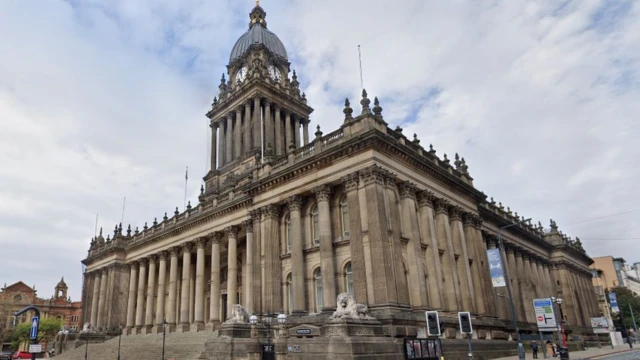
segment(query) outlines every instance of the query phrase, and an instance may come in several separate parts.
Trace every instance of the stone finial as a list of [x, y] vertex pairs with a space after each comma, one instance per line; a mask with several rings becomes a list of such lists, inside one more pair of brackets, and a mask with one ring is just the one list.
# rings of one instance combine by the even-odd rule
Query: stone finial
[[360, 103], [362, 107], [362, 111], [361, 115], [364, 115], [371, 114], [371, 110], [369, 106], [371, 101], [370, 100], [367, 96], [367, 93], [365, 89], [363, 89], [362, 92], [362, 98], [360, 102]]
[[110, 236], [111, 235], [107, 235], [106, 242], [110, 242], [111, 241]]
[[204, 186], [205, 185], [201, 184], [200, 191], [200, 192], [201, 197], [204, 193]]
[[374, 104], [373, 111], [374, 115], [380, 118], [382, 118], [382, 114], [381, 114], [383, 109], [380, 105], [379, 100], [376, 96], [374, 99]]
[[432, 144], [430, 144], [429, 147], [429, 153], [433, 155], [437, 154], [436, 153], [436, 150], [434, 149]]
[[268, 142], [264, 152], [265, 156], [272, 156], [274, 155], [274, 151], [272, 146], [270, 142]]
[[490, 203], [493, 205], [495, 205], [495, 202], [493, 197], [490, 198]]
[[508, 215], [512, 215], [512, 212], [509, 206], [507, 208], [507, 213]]
[[176, 207], [174, 212], [174, 216], [178, 216], [179, 214], [179, 210], [177, 206]]
[[139, 230], [137, 226], [136, 227], [134, 231], [134, 235], [138, 235], [139, 234]]
[[418, 138], [416, 133], [414, 133], [413, 138], [413, 142], [415, 145], [419, 145], [420, 144], [420, 140]]
[[393, 130], [401, 134], [403, 131], [403, 127], [402, 129], [399, 125]]
[[129, 224], [127, 228], [127, 237], [130, 237], [131, 236], [132, 228], [131, 230], [131, 225]]
[[454, 159], [454, 164], [456, 168], [456, 170], [460, 170], [461, 166], [461, 163], [460, 158], [458, 153], [455, 153]]
[[306, 94], [303, 92], [301, 97], [303, 101], [304, 102], [306, 103], [307, 101]]
[[551, 229], [557, 231], [558, 229], [556, 222], [552, 219], [550, 219], [550, 225]]
[[446, 164], [449, 165], [450, 161], [448, 158], [446, 152], [443, 157], [444, 160], [442, 161]]
[[192, 208], [191, 203], [190, 205], [190, 200], [189, 200], [186, 207], [186, 208], [189, 212]]
[[214, 107], [216, 105], [217, 105], [218, 100], [217, 97], [218, 96], [214, 97], [213, 102]]
[[143, 227], [143, 231], [146, 231], [148, 228], [147, 222], [145, 222]]
[[465, 174], [465, 175], [469, 175], [468, 168], [468, 167], [464, 158], [463, 156], [461, 159], [461, 172]]
[[163, 221], [164, 221], [168, 220], [168, 216], [167, 212], [165, 212], [163, 217]]
[[288, 148], [290, 152], [295, 151], [295, 144], [293, 140], [292, 140], [289, 145]]
[[114, 234], [113, 234], [115, 238], [118, 234], [118, 225], [116, 224], [114, 228]]
[[348, 98], [346, 98], [345, 101], [345, 106], [343, 112], [345, 115], [345, 122], [354, 118], [352, 116], [353, 110], [350, 106], [350, 103]]
[[220, 83], [219, 88], [220, 93], [222, 94], [226, 93], [227, 89], [225, 74], [223, 72]]
[[323, 134], [323, 132], [321, 130], [319, 125], [317, 125], [317, 129], [315, 133], [316, 138], [321, 138]]
[[157, 226], [158, 223], [157, 218], [158, 217], [154, 217], [153, 226]]
[[291, 86], [295, 89], [297, 89], [299, 87], [299, 83], [297, 79], [297, 75], [295, 70], [293, 70], [292, 80], [291, 82]]

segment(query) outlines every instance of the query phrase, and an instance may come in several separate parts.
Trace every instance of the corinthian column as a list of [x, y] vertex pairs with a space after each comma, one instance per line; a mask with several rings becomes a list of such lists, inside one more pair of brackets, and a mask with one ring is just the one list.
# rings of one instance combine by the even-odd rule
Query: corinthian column
[[158, 290], [156, 305], [155, 326], [162, 326], [163, 321], [165, 318], [165, 310], [166, 278], [166, 265], [167, 255], [168, 255], [166, 251], [161, 251], [158, 256], [159, 260], [158, 265], [159, 269], [158, 286]]
[[233, 155], [233, 113], [229, 113], [226, 124], [225, 143], [226, 147], [225, 151], [226, 159], [227, 164], [232, 162], [234, 158]]
[[178, 247], [173, 247], [169, 249], [170, 261], [169, 289], [167, 308], [168, 315], [167, 317], [167, 321], [170, 326], [176, 325], [176, 304], [177, 292], [178, 270], [178, 256], [180, 251]]
[[444, 310], [450, 311], [461, 310], [461, 304], [459, 296], [460, 292], [460, 284], [458, 280], [458, 274], [456, 266], [454, 251], [451, 236], [448, 214], [448, 210], [450, 206], [449, 202], [444, 199], [435, 199], [436, 211], [436, 217], [435, 221], [437, 229], [438, 244], [440, 249], [445, 249], [442, 258], [442, 270], [444, 277], [444, 285], [446, 302], [443, 306]]
[[303, 137], [304, 145], [307, 145], [309, 142], [309, 136], [308, 127], [310, 120], [308, 119], [303, 119], [303, 124], [302, 122], [303, 128]]
[[260, 120], [261, 109], [260, 98], [254, 98], [253, 117], [253, 132], [254, 148], [261, 148], [261, 138], [262, 134], [261, 125], [261, 118]]
[[282, 269], [280, 258], [280, 233], [279, 220], [280, 216], [279, 205], [271, 204], [262, 208], [262, 213], [264, 217], [263, 226], [263, 234], [264, 268], [263, 277], [264, 307], [263, 311], [272, 313], [280, 311], [282, 307], [282, 279], [281, 275]]
[[138, 332], [144, 324], [144, 313], [145, 299], [146, 275], [146, 259], [139, 259], [139, 267], [137, 296], [136, 319], [135, 325]]
[[156, 264], [156, 258], [155, 254], [148, 257], [149, 266], [147, 290], [146, 307], [145, 324], [148, 328], [153, 325], [153, 317], [154, 313], [153, 310], [154, 294], [155, 286]]
[[408, 285], [411, 305], [418, 308], [427, 308], [427, 295], [422, 253], [421, 240], [418, 225], [418, 221], [416, 209], [416, 195], [417, 187], [413, 184], [409, 182], [405, 182], [400, 185], [401, 205], [401, 221], [403, 225], [404, 236], [409, 239], [407, 247], [407, 259], [409, 267], [409, 274], [411, 286]]
[[296, 115], [294, 118], [294, 122], [293, 129], [294, 132], [293, 137], [295, 144], [296, 149], [300, 147], [300, 120], [299, 116]]
[[225, 128], [226, 130], [227, 121], [226, 117], [222, 117], [219, 121], [219, 125], [220, 132], [219, 130], [220, 140], [219, 149], [218, 158], [219, 156], [218, 163], [218, 168], [223, 167], [226, 163], [226, 143], [227, 141]]
[[283, 144], [282, 123], [281, 118], [280, 109], [278, 105], [274, 103], [275, 121], [275, 153], [277, 157], [281, 156], [287, 152], [283, 152], [284, 147]]
[[464, 235], [466, 242], [466, 246], [469, 256], [472, 261], [472, 264], [470, 268], [470, 278], [474, 296], [475, 308], [478, 314], [484, 315], [487, 313], [485, 305], [485, 300], [483, 294], [483, 282], [481, 276], [482, 273], [485, 269], [480, 268], [480, 255], [477, 251], [478, 249], [476, 245], [478, 241], [475, 237], [474, 220], [475, 215], [468, 213], [464, 213]]
[[243, 222], [243, 224], [246, 230], [246, 241], [245, 278], [243, 298], [244, 298], [245, 308], [248, 313], [254, 313], [254, 285], [253, 287], [254, 279], [254, 263], [253, 265], [254, 251], [253, 226], [253, 217]]
[[211, 274], [210, 305], [210, 322], [220, 322], [220, 242], [222, 241], [224, 233], [220, 232], [213, 233], [212, 242]]
[[98, 318], [100, 294], [100, 290], [101, 276], [102, 270], [97, 270], [93, 272], [94, 279], [91, 312], [91, 327], [98, 327]]
[[265, 150], [269, 144], [273, 150], [274, 145], [275, 147], [274, 140], [274, 128], [272, 119], [271, 114], [271, 105], [269, 101], [265, 99], [264, 123], [265, 132], [264, 141], [265, 141], [264, 146]]
[[217, 135], [218, 123], [213, 121], [209, 124], [212, 132], [211, 143], [211, 149], [210, 168], [212, 171], [216, 170], [217, 158]]
[[243, 151], [245, 155], [251, 153], [252, 148], [251, 137], [251, 100], [249, 100], [244, 104], [245, 108], [243, 119], [244, 139], [243, 143], [244, 149]]
[[291, 256], [292, 274], [293, 298], [293, 312], [302, 314], [306, 313], [306, 306], [304, 280], [303, 240], [301, 234], [301, 217], [300, 213], [302, 201], [299, 196], [295, 195], [287, 199], [287, 204], [289, 208], [289, 214], [291, 226]]
[[290, 151], [290, 146], [293, 141], [292, 137], [293, 133], [291, 129], [291, 113], [287, 110], [285, 110], [285, 144], [284, 149], [285, 147], [285, 153], [289, 153], [291, 150]]
[[432, 309], [442, 309], [443, 300], [442, 287], [441, 288], [442, 271], [438, 246], [436, 235], [436, 228], [434, 218], [433, 202], [435, 198], [434, 194], [428, 191], [422, 191], [419, 196], [419, 212], [421, 227], [421, 237], [427, 245], [427, 250], [425, 254], [425, 262], [427, 269], [427, 273], [429, 304]]
[[241, 137], [242, 135], [241, 127], [242, 129], [242, 106], [237, 106], [235, 113], [234, 136], [234, 158], [238, 158], [241, 156], [242, 148], [241, 149], [242, 141]]
[[129, 263], [130, 269], [130, 274], [129, 287], [127, 308], [127, 312], [126, 325], [127, 329], [132, 329], [135, 325], [135, 316], [136, 300], [137, 278], [137, 266], [136, 262]]
[[351, 262], [353, 278], [354, 294], [356, 301], [364, 304], [368, 304], [367, 286], [368, 282], [366, 271], [366, 265], [364, 243], [362, 233], [362, 224], [360, 206], [360, 201], [358, 191], [360, 183], [360, 175], [356, 172], [343, 177], [342, 181], [345, 187], [347, 198], [349, 224], [349, 232], [351, 256]]
[[181, 291], [180, 302], [180, 322], [182, 331], [188, 330], [189, 320], [189, 285], [191, 265], [191, 255], [192, 243], [185, 243], [182, 247], [183, 262], [182, 269]]
[[333, 246], [331, 234], [330, 207], [329, 203], [330, 197], [330, 187], [323, 185], [312, 190], [316, 197], [319, 217], [319, 230], [320, 250], [323, 297], [323, 311], [335, 310], [335, 301], [336, 297], [335, 282], [335, 271], [333, 259]]
[[107, 291], [108, 269], [105, 268], [102, 272], [102, 277], [100, 283], [100, 294], [98, 310], [97, 325], [100, 329], [105, 326], [106, 313]]
[[194, 322], [196, 327], [196, 331], [204, 330], [204, 290], [205, 284], [204, 280], [205, 274], [205, 248], [207, 240], [206, 238], [201, 238], [196, 241], [197, 253], [196, 263], [195, 304]]
[[238, 262], [237, 257], [237, 237], [239, 229], [235, 226], [226, 227], [228, 242], [227, 287], [227, 317], [231, 317], [233, 304], [234, 305], [238, 303], [237, 294], [237, 282], [238, 270], [237, 266]]

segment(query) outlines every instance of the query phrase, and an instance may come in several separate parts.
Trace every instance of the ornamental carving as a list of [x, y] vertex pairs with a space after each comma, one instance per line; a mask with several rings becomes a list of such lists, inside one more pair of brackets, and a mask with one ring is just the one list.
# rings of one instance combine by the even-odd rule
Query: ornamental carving
[[147, 258], [146, 258], [148, 262], [148, 263], [152, 264], [150, 263], [155, 263], [157, 259], [157, 256], [154, 254], [147, 256]]
[[330, 198], [331, 190], [330, 186], [325, 185], [321, 185], [312, 189], [312, 193], [315, 195], [318, 202], [326, 201], [328, 202]]
[[482, 228], [483, 220], [479, 217], [481, 216], [475, 216], [474, 223], [474, 227], [479, 230]]
[[399, 187], [401, 198], [407, 198], [411, 199], [416, 200], [416, 193], [418, 189], [416, 185], [408, 181], [401, 183]]
[[298, 195], [294, 195], [286, 199], [286, 202], [289, 209], [289, 211], [293, 212], [294, 211], [298, 211], [298, 213], [301, 209], [302, 204], [302, 200], [300, 196]]
[[254, 221], [253, 218], [250, 218], [250, 219], [243, 221], [242, 224], [245, 228], [247, 234], [252, 233], [253, 233], [253, 225]]
[[465, 212], [463, 217], [464, 219], [464, 227], [473, 227], [475, 223], [475, 214]]
[[434, 202], [437, 198], [433, 192], [426, 190], [418, 192], [418, 198], [419, 204], [422, 208], [422, 206], [427, 206], [433, 208], [434, 206]]
[[204, 249], [208, 241], [208, 238], [206, 237], [201, 237], [196, 240], [196, 245], [197, 249]]
[[249, 217], [254, 221], [258, 221], [258, 223], [261, 219], [261, 210], [259, 209], [249, 210]]
[[158, 254], [158, 258], [160, 262], [165, 261], [167, 260], [168, 256], [169, 256], [168, 251], [160, 251]]
[[464, 211], [460, 206], [454, 205], [449, 208], [449, 218], [450, 222], [457, 221], [462, 221], [462, 217], [464, 213]]
[[193, 247], [193, 244], [190, 242], [188, 242], [181, 245], [183, 254], [190, 253]]
[[440, 198], [437, 198], [434, 202], [434, 203], [436, 210], [436, 215], [445, 214], [443, 215], [448, 215], [448, 210], [451, 205], [448, 200]]
[[237, 238], [237, 236], [239, 232], [239, 227], [237, 226], [230, 226], [224, 229], [228, 237], [231, 238]]
[[225, 236], [225, 233], [221, 231], [216, 231], [218, 232], [214, 232], [212, 238], [212, 243], [215, 244], [220, 244], [223, 240]]
[[148, 262], [149, 261], [145, 258], [142, 258], [137, 260], [138, 263], [140, 268], [145, 267], [147, 266]]
[[278, 219], [280, 215], [280, 211], [279, 206], [278, 206], [274, 204], [270, 204], [261, 208], [261, 211], [263, 215], [265, 220], [270, 219]]
[[180, 247], [176, 246], [169, 248], [168, 251], [171, 257], [175, 257], [179, 256], [181, 251]]
[[376, 183], [377, 184], [383, 185], [386, 177], [387, 177], [389, 172], [377, 165], [373, 165], [360, 171], [360, 176], [361, 174], [365, 186]]
[[346, 192], [348, 193], [353, 191], [357, 191], [357, 190], [359, 186], [359, 180], [360, 176], [356, 171], [355, 173], [349, 174], [345, 176], [341, 179], [345, 187]]

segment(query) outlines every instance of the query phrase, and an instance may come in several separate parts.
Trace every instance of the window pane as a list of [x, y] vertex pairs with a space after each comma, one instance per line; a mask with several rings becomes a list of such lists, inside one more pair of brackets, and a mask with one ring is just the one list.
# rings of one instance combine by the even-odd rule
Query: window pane
[[316, 289], [316, 296], [317, 312], [321, 311], [323, 307], [323, 298], [322, 279], [321, 270], [317, 269], [315, 273]]
[[346, 277], [346, 285], [347, 291], [350, 295], [354, 296], [353, 276], [351, 263], [348, 263], [345, 269]]
[[287, 253], [290, 253], [291, 249], [291, 224], [290, 217], [287, 217], [286, 222], [286, 241]]
[[346, 197], [343, 197], [343, 199], [341, 202], [341, 212], [342, 216], [341, 219], [342, 221], [343, 237], [349, 237], [349, 221], [348, 206]]
[[318, 208], [316, 205], [312, 210], [312, 215], [311, 213], [312, 219], [312, 237], [314, 241], [314, 243], [317, 243], [319, 239], [319, 221]]

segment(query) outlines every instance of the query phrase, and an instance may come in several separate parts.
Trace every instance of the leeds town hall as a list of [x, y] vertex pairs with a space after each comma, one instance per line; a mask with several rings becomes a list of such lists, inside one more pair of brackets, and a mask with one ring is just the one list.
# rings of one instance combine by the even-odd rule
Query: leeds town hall
[[[111, 235], [93, 238], [87, 255], [83, 298], [85, 330], [108, 335], [122, 327], [125, 339], [155, 337], [162, 333], [200, 339], [206, 358], [253, 358], [267, 338], [263, 325], [250, 324], [247, 317], [255, 313], [263, 324], [266, 314], [287, 314], [286, 324], [274, 323], [269, 335], [277, 353], [288, 358], [358, 358], [359, 354], [380, 354], [369, 358], [404, 358], [404, 339], [425, 336], [425, 310], [438, 310], [443, 326], [441, 339], [443, 350], [452, 354], [462, 346], [461, 357], [466, 357], [466, 339], [458, 327], [458, 312], [468, 311], [472, 317], [474, 346], [478, 349], [503, 349], [502, 354], [514, 354], [515, 332], [510, 313], [506, 287], [493, 287], [487, 251], [498, 247], [498, 232], [502, 229], [504, 269], [510, 282], [519, 332], [524, 336], [538, 334], [532, 299], [554, 297], [563, 298], [564, 332], [587, 341], [595, 338], [588, 318], [600, 316], [588, 269], [592, 261], [579, 242], [563, 234], [553, 220], [549, 229], [520, 216], [477, 189], [464, 158], [441, 156], [430, 146], [423, 146], [415, 135], [404, 134], [400, 127], [392, 128], [385, 122], [380, 102], [363, 91], [360, 99], [345, 100], [342, 125], [336, 130], [309, 127], [313, 107], [300, 88], [296, 72], [292, 71], [285, 46], [267, 26], [266, 13], [258, 4], [251, 10], [248, 30], [236, 41], [207, 117], [211, 134], [210, 171], [205, 175], [199, 198], [180, 212], [164, 214], [138, 228], [118, 225]], [[336, 299], [344, 292], [364, 313], [340, 318], [345, 309]], [[369, 344], [367, 351], [353, 344]]]

